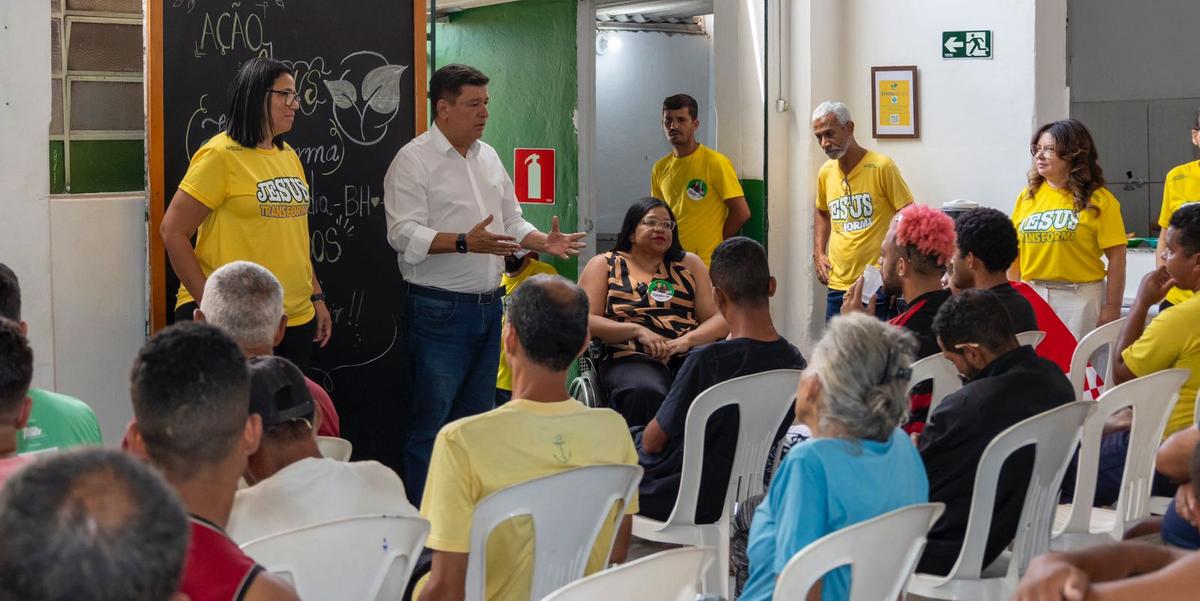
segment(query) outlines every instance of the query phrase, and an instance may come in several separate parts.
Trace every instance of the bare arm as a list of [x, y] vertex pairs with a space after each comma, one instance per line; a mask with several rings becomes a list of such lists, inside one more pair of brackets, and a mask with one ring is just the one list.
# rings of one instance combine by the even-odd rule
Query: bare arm
[[744, 196], [739, 196], [724, 200], [728, 210], [728, 214], [723, 227], [723, 238], [727, 239], [737, 234], [751, 216], [750, 210]]
[[419, 601], [463, 601], [465, 597], [465, 584], [469, 554], [440, 551], [433, 552], [432, 565], [428, 583], [422, 591]]
[[291, 586], [277, 577], [264, 571], [258, 574], [247, 590], [244, 599], [248, 601], [299, 601], [299, 597]]
[[695, 298], [695, 308], [696, 318], [699, 324], [696, 328], [671, 341], [672, 355], [682, 354], [694, 347], [723, 338], [728, 335], [729, 329], [724, 317], [718, 312], [712, 290], [712, 284], [707, 268], [699, 257], [691, 253], [686, 253], [682, 263], [694, 274], [696, 287]]
[[1105, 305], [1101, 308], [1100, 317], [1097, 326], [1119, 319], [1122, 305], [1126, 278], [1126, 268], [1127, 248], [1123, 245], [1103, 249], [1108, 261], [1108, 267], [1106, 283]]
[[1138, 377], [1126, 364], [1122, 355], [1123, 351], [1139, 339], [1144, 331], [1148, 315], [1151, 307], [1161, 302], [1174, 283], [1164, 267], [1151, 272], [1144, 276], [1127, 318], [1118, 337], [1114, 353], [1113, 379], [1119, 384]]
[[620, 564], [626, 561], [632, 533], [632, 515], [624, 515], [619, 524], [609, 559], [609, 563]]
[[642, 449], [648, 453], [655, 454], [662, 452], [669, 437], [658, 422], [657, 418], [653, 418], [643, 431], [642, 438]]
[[829, 239], [831, 232], [831, 219], [829, 213], [818, 208], [814, 208], [814, 239], [813, 258], [817, 276], [820, 282], [827, 285], [831, 266], [827, 253]]
[[[1086, 599], [1134, 599], [1130, 597], [1099, 597], [1100, 590], [1108, 585], [1099, 585], [1092, 589], [1092, 583], [1110, 582], [1141, 574], [1147, 574], [1161, 570], [1184, 556], [1184, 552], [1133, 541], [1093, 547], [1080, 551], [1065, 553], [1047, 553], [1034, 559], [1020, 583], [1013, 601], [1055, 601], [1066, 599], [1081, 601]], [[1155, 596], [1137, 598], [1169, 598]], [[1200, 574], [1200, 570], [1192, 569], [1193, 573]]]
[[200, 225], [211, 213], [211, 209], [183, 190], [177, 190], [161, 222], [159, 232], [172, 267], [179, 279], [198, 305], [203, 295], [206, 280], [190, 240]]
[[1197, 445], [1200, 441], [1200, 427], [1194, 426], [1173, 434], [1161, 444], [1156, 454], [1156, 470], [1177, 483], [1188, 483], [1191, 479], [1191, 461]]
[[1145, 599], [1193, 599], [1200, 584], [1200, 554], [1193, 553], [1187, 554], [1180, 550], [1146, 545], [1155, 551], [1146, 550], [1146, 555], [1141, 560], [1142, 564], [1134, 567], [1145, 568], [1131, 572], [1128, 578], [1094, 585], [1091, 595], [1086, 598], [1090, 601], [1139, 601]]
[[637, 337], [645, 328], [637, 324], [612, 320], [604, 316], [607, 299], [607, 267], [606, 258], [602, 255], [597, 255], [588, 261], [579, 280], [579, 285], [586, 293], [589, 303], [589, 329], [591, 336], [609, 344], [624, 342]]

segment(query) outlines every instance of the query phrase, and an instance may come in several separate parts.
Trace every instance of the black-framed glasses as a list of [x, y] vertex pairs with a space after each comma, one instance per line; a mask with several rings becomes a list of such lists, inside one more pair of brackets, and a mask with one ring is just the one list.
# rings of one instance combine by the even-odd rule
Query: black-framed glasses
[[282, 95], [286, 105], [291, 105], [299, 102], [299, 93], [292, 90], [280, 90], [270, 89], [269, 92], [273, 94]]
[[649, 218], [640, 220], [640, 224], [652, 229], [659, 229], [667, 231], [673, 231], [677, 225], [675, 221], [669, 220], [660, 220], [652, 218]]

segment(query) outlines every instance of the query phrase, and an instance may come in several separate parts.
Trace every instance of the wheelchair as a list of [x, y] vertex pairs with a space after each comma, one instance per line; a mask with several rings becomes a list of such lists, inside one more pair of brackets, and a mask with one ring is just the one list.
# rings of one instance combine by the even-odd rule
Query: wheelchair
[[578, 375], [572, 379], [568, 386], [568, 391], [571, 396], [589, 408], [609, 408], [607, 393], [600, 378], [599, 369], [600, 360], [603, 354], [603, 343], [593, 339], [591, 345], [577, 360], [576, 364]]

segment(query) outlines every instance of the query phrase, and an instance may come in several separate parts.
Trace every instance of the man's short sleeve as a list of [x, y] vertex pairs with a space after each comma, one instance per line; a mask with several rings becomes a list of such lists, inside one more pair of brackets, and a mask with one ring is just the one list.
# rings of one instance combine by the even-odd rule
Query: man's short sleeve
[[733, 166], [731, 162], [727, 157], [714, 153], [716, 158], [715, 173], [715, 180], [717, 183], [717, 191], [721, 200], [728, 200], [732, 198], [744, 197], [744, 192]]
[[1175, 209], [1174, 204], [1172, 201], [1174, 195], [1173, 170], [1167, 174], [1166, 181], [1164, 185], [1160, 214], [1158, 218], [1158, 225], [1164, 230], [1161, 235], [1165, 235], [1165, 230], [1169, 227], [1169, 221]]
[[468, 553], [470, 548], [470, 531], [474, 508], [480, 497], [479, 488], [471, 467], [468, 454], [455, 438], [456, 431], [451, 431], [449, 437], [444, 429], [436, 438], [421, 506], [421, 515], [430, 522], [431, 527], [426, 546], [437, 551]]
[[889, 161], [881, 171], [881, 183], [888, 198], [894, 209], [898, 211], [908, 205], [913, 201], [913, 196], [895, 163]]
[[823, 168], [818, 171], [817, 184], [817, 188], [815, 200], [816, 207], [821, 211], [828, 212], [828, 200], [825, 185], [824, 169]]
[[227, 196], [228, 183], [227, 185], [228, 173], [224, 159], [214, 145], [209, 144], [202, 147], [192, 158], [184, 178], [178, 187], [212, 210], [215, 210], [223, 204]]
[[687, 358], [676, 376], [666, 397], [657, 412], [655, 417], [660, 428], [671, 437], [683, 438], [688, 410], [697, 395], [707, 388], [706, 384], [709, 380], [705, 377], [707, 370], [703, 368], [703, 351], [693, 351]]
[[1122, 358], [1129, 369], [1137, 378], [1173, 367], [1181, 355], [1188, 338], [1195, 324], [1175, 323], [1174, 316], [1180, 313], [1176, 311], [1166, 311], [1159, 314], [1148, 325], [1142, 335], [1121, 353]]
[[1101, 249], [1111, 248], [1117, 246], [1125, 246], [1127, 241], [1124, 223], [1119, 203], [1113, 195], [1102, 187], [1093, 194], [1093, 198], [1101, 208], [1099, 219], [1098, 244]]

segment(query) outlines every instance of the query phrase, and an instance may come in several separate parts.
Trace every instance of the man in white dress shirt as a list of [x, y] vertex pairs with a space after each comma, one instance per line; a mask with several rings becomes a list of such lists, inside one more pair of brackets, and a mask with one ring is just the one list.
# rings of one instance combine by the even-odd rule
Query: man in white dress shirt
[[391, 515], [418, 517], [415, 508], [407, 502], [402, 481], [391, 469], [375, 461], [344, 462], [320, 456], [312, 428], [315, 405], [298, 368], [285, 358], [267, 355], [248, 360], [250, 379], [250, 412], [260, 414], [262, 421], [262, 437], [258, 450], [249, 457], [244, 477], [250, 487], [237, 491], [227, 527], [228, 536], [240, 544], [269, 535], [349, 517], [365, 515]]
[[500, 285], [505, 257], [522, 248], [565, 258], [583, 249], [582, 234], [563, 234], [555, 217], [549, 235], [541, 232], [523, 218], [512, 183], [495, 150], [481, 140], [488, 117], [488, 77], [472, 67], [454, 64], [437, 69], [429, 83], [429, 96], [435, 121], [428, 131], [409, 142], [398, 153], [384, 178], [387, 240], [398, 253], [399, 268], [407, 284], [405, 330], [412, 370], [412, 406], [405, 452], [405, 478], [409, 500], [416, 504], [421, 500], [435, 435], [447, 422], [493, 408], [495, 375], [499, 360], [503, 289]]

